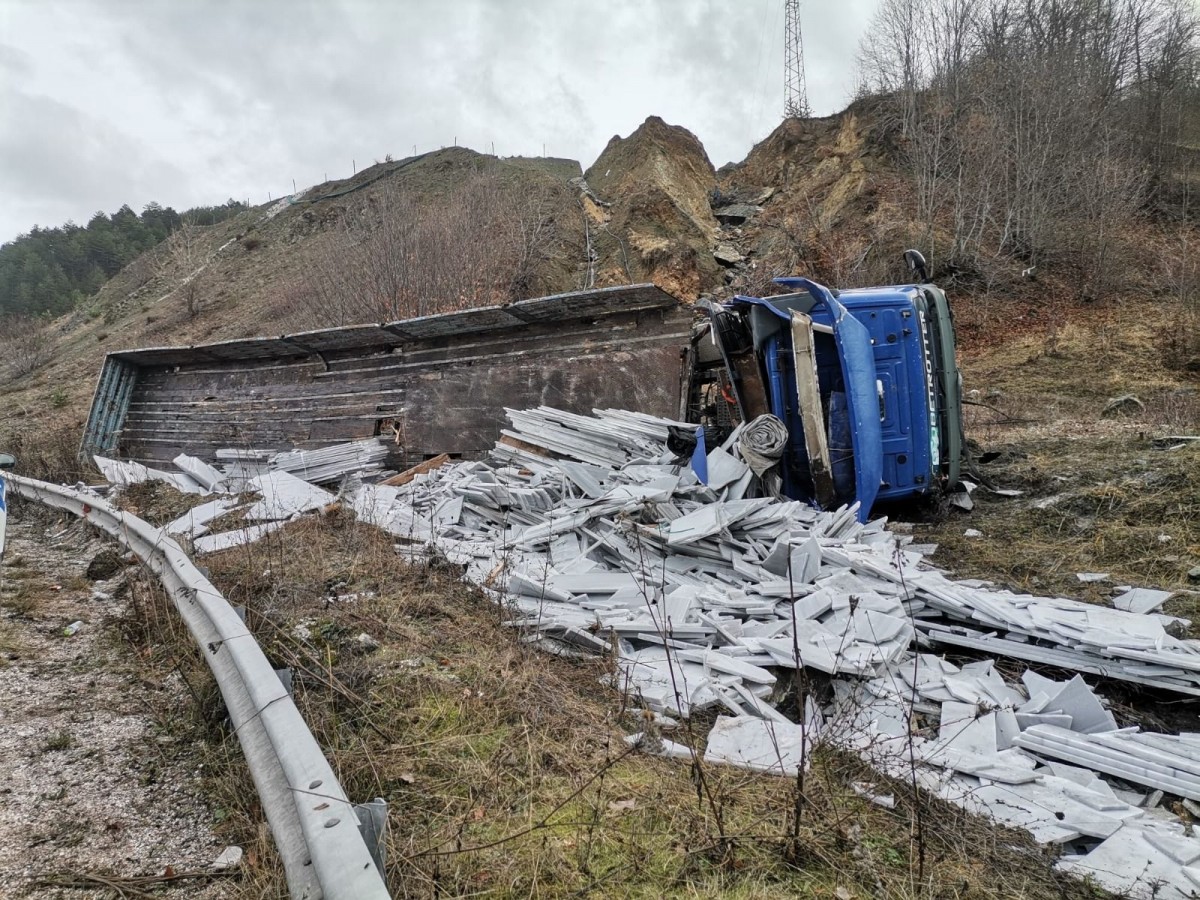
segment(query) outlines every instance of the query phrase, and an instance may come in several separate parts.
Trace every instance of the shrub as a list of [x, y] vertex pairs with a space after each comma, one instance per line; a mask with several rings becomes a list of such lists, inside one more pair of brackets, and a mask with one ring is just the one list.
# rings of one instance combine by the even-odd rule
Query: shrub
[[0, 364], [6, 367], [11, 377], [18, 378], [30, 374], [50, 361], [53, 356], [53, 344], [45, 322], [35, 317], [11, 316], [0, 319]]

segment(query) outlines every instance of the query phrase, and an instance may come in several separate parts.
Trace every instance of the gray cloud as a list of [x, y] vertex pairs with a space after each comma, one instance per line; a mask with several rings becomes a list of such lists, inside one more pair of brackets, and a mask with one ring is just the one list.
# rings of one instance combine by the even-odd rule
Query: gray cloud
[[0, 103], [13, 126], [0, 130], [0, 195], [7, 197], [5, 215], [19, 222], [21, 216], [34, 218], [31, 224], [59, 224], [71, 217], [82, 224], [99, 207], [111, 212], [130, 199], [151, 193], [157, 186], [185, 181], [187, 173], [167, 160], [155, 156], [153, 149], [95, 116], [48, 97], [23, 93], [13, 87], [14, 81], [8, 79], [0, 90]]
[[[455, 143], [507, 155], [549, 153], [590, 163], [613, 134], [627, 135], [651, 113], [690, 129], [703, 141], [715, 166], [740, 158], [777, 124], [782, 108], [782, 0], [609, 0], [601, 4], [576, 0], [104, 0], [0, 0], [0, 184], [9, 202], [0, 210], [0, 241], [38, 224], [51, 225], [127, 202], [138, 208], [153, 199], [180, 208], [235, 197], [257, 203], [327, 177], [343, 177], [389, 154], [399, 157]], [[807, 0], [802, 7], [810, 100], [817, 114], [833, 113], [849, 100], [857, 41], [877, 0]]]

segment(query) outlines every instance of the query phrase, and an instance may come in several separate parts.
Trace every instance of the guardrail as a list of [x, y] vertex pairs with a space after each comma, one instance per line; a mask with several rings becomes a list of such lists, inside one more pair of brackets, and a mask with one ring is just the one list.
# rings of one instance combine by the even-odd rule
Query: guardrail
[[[219, 687], [257, 789], [283, 863], [291, 897], [306, 900], [384, 900], [390, 898], [381, 873], [359, 828], [360, 809], [348, 800], [333, 771], [282, 682], [238, 614], [193, 563], [180, 546], [163, 531], [93, 495], [4, 472], [11, 493], [79, 516], [122, 542], [157, 574], [208, 662]], [[369, 830], [379, 828], [381, 800], [362, 809]]]

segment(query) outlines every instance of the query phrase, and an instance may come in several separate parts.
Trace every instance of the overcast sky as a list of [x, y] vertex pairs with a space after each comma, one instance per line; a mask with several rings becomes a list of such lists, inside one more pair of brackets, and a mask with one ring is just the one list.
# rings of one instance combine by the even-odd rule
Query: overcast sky
[[[502, 155], [549, 155], [579, 159], [586, 169], [613, 134], [627, 135], [652, 113], [697, 133], [715, 165], [740, 159], [779, 122], [783, 103], [783, 0], [4, 0], [0, 2], [0, 242], [9, 240], [35, 225], [82, 224], [98, 209], [111, 213], [126, 202], [138, 210], [153, 199], [179, 209], [237, 198], [257, 204], [327, 178], [342, 178], [390, 153], [397, 158], [455, 143]], [[855, 49], [878, 0], [803, 0], [802, 13], [810, 104], [818, 115], [843, 109], [852, 94]]]

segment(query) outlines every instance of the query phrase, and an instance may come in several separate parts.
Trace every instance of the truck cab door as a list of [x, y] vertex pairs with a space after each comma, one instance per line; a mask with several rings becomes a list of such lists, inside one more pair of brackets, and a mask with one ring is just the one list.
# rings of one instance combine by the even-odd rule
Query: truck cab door
[[807, 291], [817, 304], [828, 310], [844, 382], [855, 479], [855, 498], [860, 504], [858, 519], [865, 522], [880, 490], [883, 471], [883, 445], [874, 351], [869, 332], [824, 286], [805, 278], [779, 278], [775, 282], [792, 288]]

